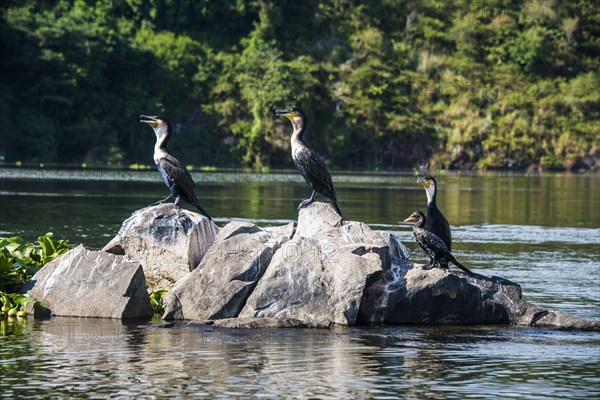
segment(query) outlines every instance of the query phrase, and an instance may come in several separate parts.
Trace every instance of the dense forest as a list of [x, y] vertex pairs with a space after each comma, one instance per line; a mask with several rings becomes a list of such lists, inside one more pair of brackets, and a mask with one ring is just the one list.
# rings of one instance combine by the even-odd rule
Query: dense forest
[[223, 167], [289, 167], [289, 123], [274, 116], [275, 107], [303, 106], [309, 118], [308, 141], [336, 168], [400, 169], [429, 164], [431, 168], [459, 168], [469, 166], [494, 168], [599, 169], [600, 161], [600, 2], [592, 0], [551, 1], [492, 0], [486, 1], [383, 0], [379, 1], [327, 0], [286, 1], [246, 0], [87, 0], [53, 1], [5, 0], [0, 3], [0, 155], [7, 162], [129, 165], [133, 163], [151, 164], [154, 136], [150, 128], [139, 123], [139, 114], [164, 115], [170, 119], [175, 131], [169, 147], [186, 164]]

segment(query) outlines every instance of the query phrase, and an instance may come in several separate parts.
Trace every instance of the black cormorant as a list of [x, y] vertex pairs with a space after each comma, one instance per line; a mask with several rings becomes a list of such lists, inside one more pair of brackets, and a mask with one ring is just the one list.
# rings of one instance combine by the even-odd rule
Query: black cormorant
[[154, 160], [157, 166], [159, 172], [164, 182], [171, 192], [170, 196], [152, 205], [168, 202], [175, 198], [174, 204], [178, 204], [180, 198], [186, 202], [194, 206], [205, 216], [210, 220], [213, 220], [200, 205], [195, 193], [195, 185], [189, 172], [182, 163], [171, 154], [166, 147], [171, 135], [171, 128], [169, 123], [164, 117], [140, 115], [140, 121], [149, 125], [154, 130], [156, 137], [156, 143], [154, 149]]
[[[438, 208], [436, 203], [437, 191], [437, 185], [435, 179], [431, 175], [417, 178], [417, 183], [420, 183], [426, 191], [427, 199], [427, 207], [426, 222], [423, 228], [439, 237], [445, 244], [448, 250], [452, 250], [452, 242], [450, 226], [447, 220]], [[448, 268], [448, 263], [443, 262], [439, 265], [443, 268]]]
[[294, 129], [291, 139], [292, 158], [296, 167], [313, 190], [311, 197], [303, 201], [299, 204], [298, 209], [306, 206], [310, 204], [314, 201], [319, 193], [331, 199], [337, 213], [343, 218], [342, 213], [338, 205], [335, 191], [331, 177], [328, 169], [316, 152], [309, 148], [303, 138], [303, 135], [306, 129], [306, 116], [302, 109], [298, 108], [276, 109], [276, 115], [290, 120]]
[[434, 268], [436, 263], [447, 265], [450, 261], [462, 270], [470, 275], [474, 275], [471, 271], [458, 262], [444, 243], [438, 236], [431, 232], [424, 229], [428, 218], [420, 211], [416, 211], [409, 217], [404, 222], [417, 221], [413, 228], [413, 232], [415, 239], [424, 252], [430, 257], [429, 263], [422, 268], [427, 269]]

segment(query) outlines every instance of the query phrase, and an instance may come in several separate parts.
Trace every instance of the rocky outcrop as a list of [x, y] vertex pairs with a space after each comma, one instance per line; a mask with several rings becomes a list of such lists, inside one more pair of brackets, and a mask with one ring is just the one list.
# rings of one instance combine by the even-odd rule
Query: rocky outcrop
[[139, 263], [126, 260], [123, 256], [119, 256], [100, 251], [89, 251], [81, 245], [39, 269], [25, 289], [32, 299], [40, 301], [52, 316], [103, 317], [124, 319], [152, 317], [152, 312], [143, 269]]
[[365, 292], [357, 320], [360, 324], [508, 324], [576, 330], [600, 331], [600, 323], [544, 309], [524, 300], [518, 284], [499, 277], [488, 277], [481, 275], [470, 276], [462, 272], [436, 268], [426, 271], [421, 266], [406, 262], [398, 264], [393, 264], [391, 269], [380, 279], [368, 288]]
[[293, 223], [279, 228], [263, 229], [249, 222], [234, 221], [226, 225], [218, 234], [213, 245], [203, 259], [198, 268], [180, 280], [165, 297], [165, 312], [163, 318], [168, 320], [177, 319], [205, 320], [234, 317], [238, 315], [251, 292], [269, 264], [273, 255], [283, 243], [290, 239], [293, 232]]
[[472, 276], [459, 271], [435, 268], [428, 271], [408, 261], [410, 251], [391, 234], [370, 229], [365, 223], [343, 221], [329, 204], [316, 202], [300, 210], [296, 232], [292, 223], [284, 226], [263, 228], [249, 222], [233, 221], [218, 231], [215, 225], [200, 215], [179, 209], [170, 203], [140, 210], [124, 223], [116, 239], [101, 252], [88, 251], [81, 246], [42, 268], [28, 285], [29, 294], [47, 306], [54, 315], [125, 318], [146, 317], [151, 315], [144, 271], [153, 277], [153, 289], [177, 282], [165, 298], [165, 320], [193, 320], [223, 328], [328, 327], [332, 324], [507, 324], [564, 329], [600, 331], [600, 323], [581, 319], [539, 307], [523, 300], [520, 285], [498, 277]]
[[294, 238], [285, 244], [276, 254], [243, 308], [240, 317], [280, 318], [298, 320], [314, 325], [325, 326], [332, 323], [354, 326], [365, 288], [378, 279], [391, 264], [390, 245], [379, 232], [371, 230], [366, 224], [350, 221], [342, 223], [341, 219], [329, 205], [324, 203], [315, 203], [300, 210], [298, 225]]
[[545, 309], [524, 300], [520, 298], [520, 301], [515, 301], [511, 309], [510, 318], [510, 324], [535, 327], [554, 328], [564, 330], [600, 331], [600, 322], [579, 318], [566, 314]]
[[420, 266], [404, 262], [399, 264], [393, 264], [391, 269], [365, 291], [357, 320], [358, 324], [511, 324], [528, 326], [597, 331], [600, 331], [600, 323], [579, 318], [547, 310], [523, 300], [521, 288], [518, 284], [499, 277], [487, 277], [480, 275], [470, 276], [462, 272], [436, 268], [426, 271]]
[[410, 323], [421, 324], [487, 324], [510, 323], [510, 301], [521, 296], [520, 287], [512, 282], [496, 278], [487, 278], [483, 276], [471, 277], [465, 273], [437, 268], [426, 270], [407, 262], [393, 265], [385, 275], [366, 290], [358, 319], [359, 323], [368, 324], [375, 323], [398, 324]]
[[214, 241], [219, 228], [207, 218], [197, 213], [182, 209], [171, 203], [164, 203], [139, 210], [133, 213], [130, 218], [124, 221], [116, 237], [102, 249], [107, 252], [120, 255], [125, 255], [131, 260], [142, 264], [150, 290], [157, 290], [171, 287], [190, 272], [196, 268]]

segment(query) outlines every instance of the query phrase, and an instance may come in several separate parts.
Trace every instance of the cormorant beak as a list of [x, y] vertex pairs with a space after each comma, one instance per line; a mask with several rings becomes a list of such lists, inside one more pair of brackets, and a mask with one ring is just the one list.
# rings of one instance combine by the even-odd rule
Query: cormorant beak
[[275, 112], [276, 115], [282, 117], [284, 117], [291, 120], [296, 114], [292, 109], [277, 109]]
[[156, 116], [152, 116], [140, 115], [140, 122], [145, 123], [149, 125], [154, 129], [154, 128], [158, 127], [158, 123], [157, 118]]
[[417, 181], [417, 183], [420, 183], [426, 190], [431, 185], [431, 181], [426, 179], [420, 178], [418, 178]]
[[403, 221], [405, 222], [410, 222], [417, 221], [412, 215], [410, 216]]

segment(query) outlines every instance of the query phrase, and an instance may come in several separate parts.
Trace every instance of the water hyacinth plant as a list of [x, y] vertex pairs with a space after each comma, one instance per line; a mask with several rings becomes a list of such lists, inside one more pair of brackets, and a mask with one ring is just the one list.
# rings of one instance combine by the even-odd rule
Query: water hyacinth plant
[[5, 293], [17, 293], [28, 280], [44, 265], [74, 247], [66, 240], [53, 240], [53, 234], [51, 232], [37, 238], [37, 244], [30, 243], [19, 237], [0, 237], [0, 294]]

